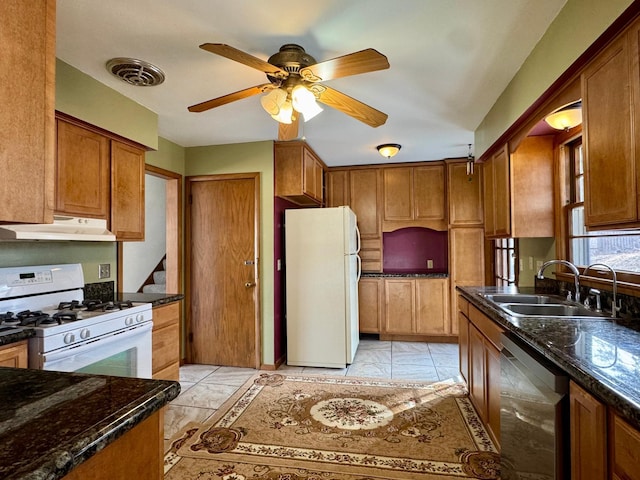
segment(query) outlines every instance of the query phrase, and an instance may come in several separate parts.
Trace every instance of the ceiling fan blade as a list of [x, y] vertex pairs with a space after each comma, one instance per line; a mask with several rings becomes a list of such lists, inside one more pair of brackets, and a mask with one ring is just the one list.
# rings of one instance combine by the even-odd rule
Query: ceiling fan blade
[[216, 98], [190, 106], [188, 109], [191, 112], [202, 112], [217, 107], [239, 100], [253, 96], [264, 92], [272, 88], [274, 88], [272, 84], [264, 84], [255, 86]]
[[385, 123], [388, 117], [388, 115], [355, 99], [332, 88], [321, 85], [315, 85], [310, 88], [318, 94], [318, 101], [343, 112], [375, 128]]
[[279, 123], [278, 132], [278, 140], [283, 141], [288, 141], [296, 139], [298, 136], [299, 123], [299, 119], [300, 115], [296, 114], [293, 118], [291, 124]]
[[386, 56], [373, 49], [369, 48], [364, 50], [318, 63], [301, 69], [299, 74], [306, 80], [312, 82], [324, 81], [337, 78], [380, 70], [386, 69], [390, 66]]
[[207, 51], [227, 58], [264, 72], [271, 76], [279, 78], [285, 78], [288, 76], [288, 72], [263, 60], [228, 45], [215, 43], [207, 43], [200, 45], [200, 48]]

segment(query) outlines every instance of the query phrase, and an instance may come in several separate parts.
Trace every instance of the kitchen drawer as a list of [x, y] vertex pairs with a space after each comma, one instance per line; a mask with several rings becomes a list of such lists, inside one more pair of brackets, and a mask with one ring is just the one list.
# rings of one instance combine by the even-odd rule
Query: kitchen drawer
[[180, 366], [179, 362], [175, 362], [153, 373], [153, 379], [160, 380], [170, 380], [179, 381], [180, 374], [179, 373]]
[[500, 351], [502, 350], [502, 344], [500, 338], [500, 334], [505, 331], [483, 313], [474, 306], [469, 304], [469, 318], [471, 321], [494, 346]]
[[172, 322], [179, 322], [180, 312], [180, 302], [175, 302], [173, 303], [153, 308], [153, 317], [154, 331], [156, 328], [160, 328]]
[[362, 238], [361, 241], [361, 250], [380, 250], [382, 246], [381, 244], [381, 240], [378, 238], [374, 239], [370, 238]]
[[154, 374], [172, 363], [179, 362], [179, 325], [174, 324], [153, 330], [152, 337], [153, 350], [152, 359], [152, 370]]

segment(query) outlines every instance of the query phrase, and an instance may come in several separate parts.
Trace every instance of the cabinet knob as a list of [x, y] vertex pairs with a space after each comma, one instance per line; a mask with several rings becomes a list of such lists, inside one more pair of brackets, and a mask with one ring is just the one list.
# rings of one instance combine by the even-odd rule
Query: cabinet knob
[[250, 288], [256, 285], [256, 283], [254, 282], [246, 282], [245, 285], [246, 288]]

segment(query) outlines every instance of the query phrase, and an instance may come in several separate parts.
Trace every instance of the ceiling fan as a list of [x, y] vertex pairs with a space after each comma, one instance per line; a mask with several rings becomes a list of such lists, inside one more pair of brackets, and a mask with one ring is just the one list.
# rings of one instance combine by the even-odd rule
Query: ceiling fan
[[190, 106], [188, 110], [192, 112], [201, 112], [259, 94], [265, 94], [261, 99], [262, 106], [279, 124], [278, 140], [291, 140], [297, 137], [300, 112], [307, 121], [322, 110], [316, 101], [336, 109], [373, 127], [377, 127], [384, 124], [388, 116], [384, 113], [353, 98], [318, 82], [390, 68], [387, 57], [371, 48], [332, 59], [319, 63], [300, 46], [296, 44], [285, 44], [266, 61], [225, 44], [207, 43], [200, 45], [201, 49], [230, 59], [264, 72], [270, 82], [248, 88]]

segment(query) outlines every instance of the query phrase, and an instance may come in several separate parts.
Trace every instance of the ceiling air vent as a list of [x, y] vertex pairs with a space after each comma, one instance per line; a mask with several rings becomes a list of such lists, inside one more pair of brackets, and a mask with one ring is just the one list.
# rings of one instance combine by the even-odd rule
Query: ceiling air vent
[[107, 62], [106, 67], [108, 71], [125, 82], [135, 86], [155, 86], [164, 82], [165, 76], [163, 71], [156, 66], [141, 60], [130, 58], [113, 58]]

